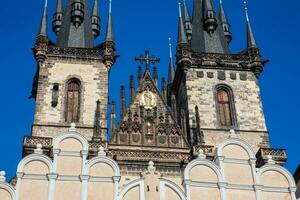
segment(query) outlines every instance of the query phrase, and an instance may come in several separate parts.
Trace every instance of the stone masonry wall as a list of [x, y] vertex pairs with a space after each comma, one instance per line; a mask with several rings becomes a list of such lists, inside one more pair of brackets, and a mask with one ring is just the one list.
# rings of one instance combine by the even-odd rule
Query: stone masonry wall
[[[107, 120], [106, 118], [107, 114], [108, 92], [108, 72], [106, 67], [100, 60], [84, 59], [63, 58], [49, 57], [46, 61], [44, 66], [40, 69], [38, 91], [36, 105], [35, 117], [32, 132], [32, 136], [53, 136], [53, 128], [46, 128], [42, 125], [53, 126], [62, 129], [58, 126], [70, 126], [65, 121], [66, 88], [66, 82], [72, 78], [76, 78], [81, 81], [80, 112], [79, 122], [77, 124], [78, 127], [88, 127], [87, 130], [93, 127], [97, 100], [100, 100], [101, 114], [101, 124], [102, 128], [107, 128]], [[59, 85], [58, 102], [57, 107], [52, 107], [51, 103], [54, 83]], [[85, 132], [91, 132], [86, 135], [90, 139], [92, 132], [87, 131]]]
[[[215, 87], [219, 84], [225, 84], [231, 88], [234, 96], [234, 102], [236, 114], [237, 127], [233, 127], [240, 133], [242, 133], [242, 137], [252, 145], [256, 150], [257, 146], [262, 142], [262, 138], [267, 135], [267, 131], [263, 109], [261, 100], [259, 87], [257, 79], [252, 72], [245, 72], [229, 70], [223, 71], [218, 71], [214, 69], [189, 69], [186, 80], [190, 118], [195, 118], [195, 106], [197, 105], [199, 109], [201, 130], [203, 130], [206, 144], [216, 145], [221, 139], [227, 137], [222, 132], [229, 128], [220, 126], [217, 111], [215, 98]], [[222, 134], [218, 131], [215, 130], [220, 130]]]

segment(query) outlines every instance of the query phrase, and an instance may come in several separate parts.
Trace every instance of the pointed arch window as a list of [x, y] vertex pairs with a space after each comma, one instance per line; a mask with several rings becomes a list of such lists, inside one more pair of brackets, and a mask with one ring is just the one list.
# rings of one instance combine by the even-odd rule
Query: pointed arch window
[[70, 122], [68, 123], [74, 122], [78, 122], [79, 120], [80, 101], [80, 97], [81, 89], [80, 81], [77, 79], [72, 79], [68, 82], [67, 86], [66, 103], [66, 122]]
[[234, 105], [233, 95], [232, 90], [228, 87], [221, 85], [223, 86], [217, 86], [216, 93], [216, 97], [217, 111], [219, 118], [219, 123], [221, 126], [230, 127], [236, 127], [236, 119]]

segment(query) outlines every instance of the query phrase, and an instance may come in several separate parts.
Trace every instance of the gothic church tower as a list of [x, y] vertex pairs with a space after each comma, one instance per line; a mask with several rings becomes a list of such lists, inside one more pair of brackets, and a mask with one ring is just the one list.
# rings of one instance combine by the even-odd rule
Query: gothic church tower
[[[269, 147], [268, 136], [262, 105], [258, 80], [266, 61], [261, 58], [251, 27], [247, 13], [247, 48], [236, 54], [232, 53], [229, 47], [232, 37], [229, 24], [221, 1], [220, 6], [219, 17], [216, 13], [215, 9], [211, 0], [194, 0], [193, 9], [193, 16], [191, 21], [186, 3], [183, 4], [183, 13], [181, 16], [181, 5], [180, 12], [177, 51], [177, 69], [169, 88], [169, 100], [172, 94], [176, 96], [176, 110], [178, 122], [192, 146], [199, 147], [211, 146], [215, 147], [222, 139], [226, 138], [229, 129], [235, 129], [237, 133], [257, 150], [261, 147]], [[168, 105], [173, 105], [170, 100]]]
[[94, 0], [94, 5], [92, 11], [88, 11], [88, 5], [87, 0], [68, 0], [66, 6], [63, 5], [62, 0], [57, 0], [57, 5], [56, 10], [53, 16], [52, 29], [57, 36], [57, 42], [50, 41], [47, 31], [48, 27], [47, 22], [47, 5], [45, 6], [43, 15], [35, 46], [33, 50], [38, 66], [32, 89], [32, 96], [36, 101], [36, 105], [34, 122], [32, 128], [32, 136], [48, 137], [53, 138], [59, 133], [67, 130], [71, 123], [76, 123], [76, 126], [87, 139], [102, 140], [106, 141], [107, 135], [107, 123], [108, 85], [109, 72], [115, 61], [115, 45], [112, 24], [111, 1], [105, 41], [97, 46], [94, 41], [100, 34], [100, 20], [98, 0]]

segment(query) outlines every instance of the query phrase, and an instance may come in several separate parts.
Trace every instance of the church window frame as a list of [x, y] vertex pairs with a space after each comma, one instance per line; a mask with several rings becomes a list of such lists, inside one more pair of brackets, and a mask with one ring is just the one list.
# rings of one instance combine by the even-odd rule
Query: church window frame
[[[218, 126], [221, 128], [234, 128], [234, 129], [238, 128], [237, 116], [236, 113], [235, 104], [235, 100], [233, 91], [231, 87], [225, 84], [220, 84], [215, 87], [215, 93], [214, 98], [215, 96], [215, 101], [217, 116]], [[229, 115], [230, 123], [228, 123], [226, 122], [226, 118], [224, 119], [222, 119], [222, 115], [224, 116], [227, 114], [220, 111], [220, 104], [224, 106], [224, 104], [227, 104], [228, 108], [228, 114], [226, 115]], [[219, 95], [221, 91], [225, 92], [227, 95], [228, 100], [224, 102], [220, 102]]]
[[[82, 85], [80, 79], [74, 77], [67, 80], [69, 81], [66, 82], [65, 95], [65, 122], [68, 123], [79, 123], [80, 121], [81, 103]], [[72, 88], [70, 88], [72, 83], [73, 85], [73, 86], [78, 88], [77, 91], [77, 103], [76, 101], [77, 107], [75, 113], [70, 119], [69, 115], [69, 105], [70, 107], [69, 98], [69, 93]], [[76, 92], [74, 88], [73, 94]], [[73, 104], [74, 106], [74, 101]], [[75, 116], [75, 120], [74, 118]]]

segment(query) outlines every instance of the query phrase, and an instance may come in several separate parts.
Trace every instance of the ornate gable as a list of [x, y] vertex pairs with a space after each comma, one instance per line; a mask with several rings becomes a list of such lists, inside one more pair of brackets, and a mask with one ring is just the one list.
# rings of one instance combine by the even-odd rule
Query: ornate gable
[[118, 127], [113, 133], [110, 145], [132, 146], [145, 147], [151, 147], [174, 148], [178, 149], [183, 148], [188, 148], [188, 144], [172, 115], [169, 111], [166, 103], [162, 97], [155, 83], [151, 77], [149, 70], [146, 70], [144, 77], [140, 85], [135, 94], [135, 97], [128, 108], [126, 114]]

